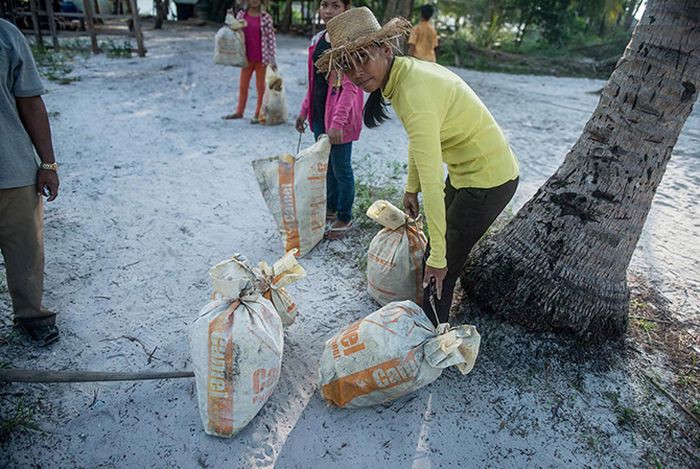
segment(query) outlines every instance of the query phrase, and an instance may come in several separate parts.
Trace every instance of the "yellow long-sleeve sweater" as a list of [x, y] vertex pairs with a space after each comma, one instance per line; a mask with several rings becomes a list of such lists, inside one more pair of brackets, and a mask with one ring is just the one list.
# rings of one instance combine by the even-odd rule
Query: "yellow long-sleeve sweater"
[[387, 83], [382, 90], [383, 96], [390, 101], [395, 113], [401, 121], [409, 137], [407, 192], [422, 192], [425, 211], [430, 234], [431, 252], [426, 264], [436, 268], [446, 268], [446, 218], [444, 202], [444, 174], [443, 163], [447, 164], [451, 185], [456, 188], [494, 188], [516, 178], [519, 174], [518, 163], [502, 131], [489, 111], [469, 86], [457, 75], [437, 64], [406, 57], [396, 57]]

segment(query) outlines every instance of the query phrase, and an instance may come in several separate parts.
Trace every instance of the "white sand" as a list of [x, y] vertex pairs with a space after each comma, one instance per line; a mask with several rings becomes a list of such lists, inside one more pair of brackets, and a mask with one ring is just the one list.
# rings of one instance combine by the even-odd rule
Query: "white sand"
[[[484, 344], [474, 372], [465, 378], [452, 369], [418, 393], [387, 406], [349, 412], [327, 407], [315, 389], [315, 373], [323, 342], [339, 328], [376, 309], [364, 290], [363, 277], [346, 245], [324, 243], [302, 261], [310, 277], [290, 289], [300, 306], [300, 318], [286, 333], [285, 355], [279, 388], [257, 418], [230, 441], [206, 436], [201, 427], [192, 380], [0, 387], [4, 413], [22, 392], [36, 408], [35, 417], [44, 432], [16, 432], [2, 447], [0, 466], [85, 467], [334, 467], [491, 467], [637, 466], [648, 462], [651, 449], [667, 466], [686, 466], [692, 459], [669, 440], [691, 449], [683, 435], [694, 430], [667, 400], [640, 378], [640, 369], [663, 370], [648, 357], [626, 356], [610, 347], [585, 352], [549, 336], [533, 335], [484, 317], [477, 320]], [[207, 268], [237, 251], [254, 260], [275, 261], [282, 253], [281, 242], [259, 192], [249, 161], [296, 148], [297, 136], [292, 124], [269, 128], [219, 119], [233, 110], [239, 71], [210, 63], [214, 28], [180, 28], [146, 35], [148, 58], [122, 60], [94, 57], [75, 67], [82, 80], [66, 87], [48, 83], [47, 106], [50, 110], [62, 185], [59, 199], [46, 207], [46, 305], [60, 313], [61, 341], [48, 351], [26, 346], [10, 327], [9, 300], [2, 294], [2, 360], [14, 367], [135, 371], [189, 369], [186, 329], [209, 296]], [[459, 70], [503, 125], [521, 161], [522, 183], [513, 206], [520, 207], [559, 165], [597, 103], [602, 81], [506, 75]], [[632, 266], [654, 280], [686, 316], [697, 310], [699, 285], [695, 260], [700, 257], [697, 222], [700, 121], [697, 111], [689, 120], [658, 194]], [[353, 150], [357, 162], [366, 153], [381, 166], [406, 159], [406, 138], [396, 118], [378, 130], [366, 131]], [[295, 116], [305, 91], [306, 39], [280, 37], [279, 66], [286, 79], [290, 113]], [[633, 408], [646, 418], [648, 433], [618, 424], [620, 406]], [[246, 118], [251, 116], [255, 93], [252, 89]], [[585, 353], [603, 356], [602, 360], [585, 360]]]

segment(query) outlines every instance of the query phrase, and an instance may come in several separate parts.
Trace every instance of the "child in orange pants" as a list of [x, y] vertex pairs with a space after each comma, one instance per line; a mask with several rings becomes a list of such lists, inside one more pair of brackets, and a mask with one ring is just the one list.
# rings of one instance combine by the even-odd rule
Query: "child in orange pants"
[[275, 65], [275, 37], [272, 16], [261, 8], [261, 0], [248, 0], [248, 6], [236, 15], [236, 19], [245, 21], [246, 25], [243, 29], [248, 65], [241, 69], [237, 110], [234, 114], [226, 115], [223, 119], [242, 119], [248, 96], [248, 91], [253, 72], [256, 77], [257, 102], [254, 116], [250, 123], [258, 123], [259, 116], [265, 87], [265, 73], [267, 64]]

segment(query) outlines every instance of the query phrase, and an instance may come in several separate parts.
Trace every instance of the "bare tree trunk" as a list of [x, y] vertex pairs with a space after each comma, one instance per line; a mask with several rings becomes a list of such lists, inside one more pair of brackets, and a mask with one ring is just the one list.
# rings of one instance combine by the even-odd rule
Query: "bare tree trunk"
[[156, 15], [154, 25], [154, 29], [161, 29], [163, 24], [167, 19], [168, 14], [170, 5], [170, 0], [154, 0], [155, 2]]
[[626, 272], [655, 194], [680, 132], [696, 100], [700, 77], [700, 0], [650, 0], [643, 18], [636, 28], [629, 45], [602, 92], [601, 99], [581, 136], [557, 171], [502, 231], [478, 247], [469, 262], [461, 281], [469, 298], [483, 309], [533, 329], [569, 331], [586, 340], [598, 340], [622, 334], [627, 328], [629, 295]]
[[287, 34], [290, 30], [292, 22], [292, 0], [286, 0], [282, 11], [282, 15], [280, 23], [280, 31]]
[[410, 21], [412, 16], [413, 0], [386, 0], [385, 7], [382, 19], [383, 24], [393, 18], [397, 16], [402, 16]]

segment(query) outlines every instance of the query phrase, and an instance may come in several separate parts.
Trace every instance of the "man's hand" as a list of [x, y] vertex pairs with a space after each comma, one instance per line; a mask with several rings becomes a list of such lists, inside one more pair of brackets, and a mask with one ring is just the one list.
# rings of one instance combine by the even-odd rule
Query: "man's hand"
[[59, 179], [57, 174], [55, 171], [49, 170], [39, 169], [37, 175], [37, 191], [39, 195], [46, 196], [48, 202], [55, 200], [58, 194], [59, 184]]
[[432, 278], [435, 278], [436, 294], [438, 299], [441, 299], [442, 292], [443, 282], [446, 276], [448, 270], [447, 267], [443, 268], [437, 268], [426, 265], [424, 273], [423, 286], [424, 289], [428, 287]]
[[300, 133], [304, 133], [306, 128], [306, 117], [302, 115], [299, 115], [296, 120], [296, 125], [295, 123], [296, 130]]
[[405, 192], [403, 197], [403, 201], [404, 209], [408, 214], [411, 218], [417, 218], [419, 214], [419, 206], [418, 195], [417, 193]]
[[327, 133], [329, 138], [330, 143], [333, 145], [337, 145], [342, 144], [343, 133], [342, 130], [338, 129], [330, 128]]

